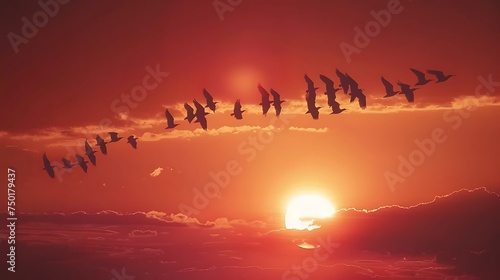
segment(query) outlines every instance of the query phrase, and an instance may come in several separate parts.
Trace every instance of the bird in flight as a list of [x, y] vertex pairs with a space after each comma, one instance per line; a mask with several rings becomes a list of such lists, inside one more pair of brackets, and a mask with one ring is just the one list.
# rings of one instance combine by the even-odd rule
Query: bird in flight
[[195, 109], [191, 107], [188, 103], [184, 103], [184, 108], [186, 109], [187, 115], [187, 116], [183, 119], [188, 120], [188, 121], [190, 124], [195, 117], [194, 110]]
[[43, 155], [43, 160], [44, 166], [43, 170], [46, 170], [50, 178], [55, 178], [54, 167], [56, 166], [52, 166], [45, 153]]
[[411, 88], [409, 84], [406, 84], [398, 81], [398, 84], [401, 88], [401, 93], [399, 94], [404, 94], [408, 102], [413, 103], [414, 101], [414, 91], [418, 89], [419, 88]]
[[107, 149], [106, 144], [109, 142], [105, 142], [105, 140], [99, 135], [97, 135], [96, 138], [96, 142], [97, 142], [96, 146], [99, 146], [102, 154], [107, 155]]
[[131, 143], [130, 144], [135, 150], [137, 147], [137, 141], [135, 140], [139, 139], [133, 135], [129, 136], [127, 139], [127, 143]]
[[180, 124], [174, 124], [174, 119], [172, 115], [171, 114], [168, 109], [165, 109], [165, 114], [167, 121], [167, 125], [166, 129], [169, 129], [174, 128]]
[[352, 102], [356, 99], [358, 99], [358, 103], [361, 109], [366, 109], [366, 97], [363, 92], [361, 88], [360, 90], [357, 82], [350, 76], [347, 73], [345, 74], [348, 80], [348, 84], [351, 90], [350, 95], [351, 95], [350, 102]]
[[206, 115], [208, 115], [208, 113], [206, 113], [204, 107], [195, 99], [194, 98], [193, 102], [195, 106], [196, 110], [195, 116], [196, 116], [195, 124], [196, 122], [200, 123], [200, 124], [203, 129], [203, 130], [207, 130], [208, 125], [207, 122]]
[[401, 92], [399, 91], [394, 91], [394, 86], [389, 82], [388, 82], [382, 75], [381, 80], [385, 88], [386, 94], [384, 97], [384, 98], [391, 97], [396, 95]]
[[336, 74], [339, 78], [340, 82], [340, 86], [343, 90], [345, 95], [346, 93], [347, 95], [349, 88], [349, 80], [345, 74], [341, 72], [337, 69], [336, 70]]
[[264, 89], [260, 83], [259, 83], [257, 87], [261, 95], [261, 103], [258, 104], [262, 106], [262, 109], [263, 115], [267, 115], [268, 110], [269, 112], [271, 102], [269, 98], [270, 98], [270, 94]]
[[96, 163], [96, 158], [94, 154], [97, 151], [93, 151], [87, 140], [85, 142], [85, 153], [89, 159], [93, 166], [94, 165], [95, 167]]
[[233, 116], [237, 119], [239, 120], [243, 118], [242, 115], [243, 112], [245, 112], [245, 110], [241, 110], [242, 108], [240, 101], [240, 99], [237, 99], [234, 105], [233, 113], [231, 113], [231, 116]]
[[280, 99], [280, 97], [279, 93], [275, 91], [275, 90], [271, 88], [270, 90], [271, 94], [273, 97], [273, 105], [275, 109], [276, 113], [276, 116], [279, 116], [281, 113], [282, 108], [281, 103], [285, 102], [285, 101]]
[[308, 86], [308, 88], [306, 91], [306, 101], [308, 109], [306, 113], [306, 114], [310, 113], [313, 119], [317, 120], [319, 117], [319, 109], [322, 107], [316, 107], [316, 91], [317, 87], [314, 87], [314, 83], [305, 73], [304, 77]]
[[320, 75], [320, 79], [324, 82], [326, 87], [326, 92], [323, 94], [327, 95], [328, 103], [329, 107], [333, 107], [335, 104], [336, 97], [336, 93], [339, 89], [334, 87], [334, 81], [324, 75]]
[[417, 76], [418, 82], [414, 85], [416, 86], [420, 85], [424, 85], [433, 80], [429, 79], [428, 79], [425, 77], [425, 73], [412, 68], [409, 69]]
[[76, 165], [77, 164], [72, 164], [71, 161], [65, 158], [62, 158], [63, 166], [63, 168], [68, 169], [69, 169]]
[[216, 108], [216, 104], [219, 102], [214, 102], [213, 98], [208, 91], [204, 88], [203, 90], [203, 94], [206, 100], [207, 104], [208, 105], [204, 106], [209, 108], [215, 113]]
[[120, 137], [116, 136], [119, 134], [115, 132], [108, 132], [108, 134], [109, 134], [111, 138], [110, 143], [117, 142], [121, 139], [124, 137]]
[[76, 160], [77, 158], [78, 165], [82, 168], [85, 173], [87, 173], [87, 161], [85, 161], [83, 157], [77, 154], [75, 156]]
[[437, 79], [436, 83], [444, 82], [445, 81], [454, 76], [456, 76], [452, 74], [450, 75], [443, 75], [445, 74], [441, 71], [435, 70], [428, 70], [427, 72], [430, 74], [435, 75]]

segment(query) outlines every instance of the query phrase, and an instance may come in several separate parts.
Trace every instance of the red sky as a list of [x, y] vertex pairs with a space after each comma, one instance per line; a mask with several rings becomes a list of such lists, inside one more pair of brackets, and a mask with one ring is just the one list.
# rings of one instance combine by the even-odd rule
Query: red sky
[[[481, 79], [500, 80], [498, 44], [499, 25], [497, 16], [500, 11], [495, 1], [468, 2], [457, 5], [454, 1], [424, 2], [401, 1], [402, 13], [392, 15], [390, 23], [348, 62], [339, 47], [342, 42], [354, 45], [355, 26], [363, 27], [374, 18], [369, 12], [386, 9], [388, 1], [375, 1], [362, 5], [348, 1], [250, 1], [244, 1], [220, 20], [211, 1], [186, 1], [72, 2], [61, 6], [59, 12], [25, 44], [20, 44], [17, 55], [6, 36], [1, 44], [2, 62], [0, 145], [3, 166], [17, 169], [21, 210], [26, 212], [115, 210], [127, 212], [156, 210], [177, 213], [181, 203], [192, 203], [194, 188], [202, 189], [211, 179], [208, 173], [223, 170], [229, 161], [236, 159], [242, 170], [198, 216], [201, 220], [219, 217], [258, 219], [279, 219], [289, 198], [299, 193], [315, 191], [325, 194], [338, 207], [374, 208], [388, 204], [411, 205], [465, 187], [498, 188], [500, 180], [497, 174], [500, 150], [498, 146], [498, 83], [488, 91], [485, 85], [479, 92], [481, 106], [476, 110], [462, 115], [458, 112], [467, 96], [474, 96]], [[49, 178], [42, 168], [43, 152], [54, 162], [78, 148], [82, 154], [83, 141], [117, 130], [123, 136], [134, 134], [139, 137], [137, 151], [121, 141], [110, 145], [108, 156], [97, 154], [97, 167], [90, 166], [88, 175], [77, 169], [62, 175], [62, 181]], [[351, 74], [366, 91], [369, 108], [362, 112], [343, 95], [338, 98], [349, 111], [331, 117], [322, 93], [325, 89], [317, 75], [324, 74], [338, 81], [334, 73], [336, 68]], [[260, 96], [256, 87], [259, 82], [267, 88], [275, 88], [284, 99], [282, 120], [290, 118], [286, 131], [270, 130], [274, 137], [253, 159], [239, 149], [249, 148], [248, 139], [259, 135], [271, 123], [273, 110], [264, 118], [257, 107]], [[397, 173], [400, 154], [406, 159], [417, 146], [414, 141], [429, 138], [435, 128], [442, 128], [447, 137], [414, 173], [392, 191], [383, 175], [387, 172]], [[415, 82], [410, 67], [422, 70], [437, 69], [457, 75], [443, 84], [428, 84], [417, 91], [413, 108], [400, 96], [385, 100], [380, 75], [391, 81]], [[149, 66], [157, 67], [170, 74], [122, 119], [110, 108], [114, 100], [141, 84]], [[208, 116], [209, 132], [202, 132], [197, 124], [187, 124], [181, 104], [196, 98], [203, 102], [202, 88], [207, 88], [219, 103], [219, 112]], [[35, 3], [9, 1], [2, 10], [2, 33], [22, 34], [22, 16], [30, 18], [41, 8]], [[319, 85], [320, 120], [315, 121], [305, 114], [305, 72]], [[165, 131], [163, 108], [169, 107], [180, 125], [173, 131]], [[228, 116], [235, 99], [240, 99], [246, 112], [243, 120], [237, 121]], [[99, 127], [103, 118], [111, 119], [111, 127]], [[164, 168], [158, 177], [149, 174], [159, 167]]]

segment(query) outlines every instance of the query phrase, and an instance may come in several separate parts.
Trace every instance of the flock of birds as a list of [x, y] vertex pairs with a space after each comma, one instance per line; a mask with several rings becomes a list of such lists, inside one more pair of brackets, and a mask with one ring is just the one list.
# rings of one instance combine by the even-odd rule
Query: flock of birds
[[[357, 99], [361, 110], [366, 108], [366, 97], [359, 85], [351, 76], [336, 69], [336, 74], [339, 79], [339, 87], [335, 88], [333, 80], [324, 75], [319, 75], [319, 77], [326, 87], [327, 104], [333, 111], [329, 114], [339, 114], [347, 109], [340, 108], [340, 104], [336, 101], [336, 91], [343, 90], [344, 94], [349, 94], [351, 103]], [[217, 103], [209, 92], [205, 89], [202, 90], [206, 101], [205, 107], [195, 99], [193, 100], [194, 108], [187, 103], [183, 103], [187, 115], [184, 119], [190, 123], [194, 122], [200, 124], [203, 130], [207, 130], [208, 125], [205, 108], [208, 108], [215, 113]], [[271, 88], [270, 93], [259, 83], [257, 87], [261, 95], [261, 105], [263, 115], [267, 114], [272, 105], [275, 110], [276, 116], [280, 116], [282, 109], [281, 103], [286, 102], [280, 98], [280, 94]], [[404, 94], [408, 102], [414, 102], [414, 91], [420, 88], [412, 88], [412, 86], [398, 81], [399, 91], [394, 91], [394, 86], [382, 76], [381, 80], [385, 88], [386, 94], [384, 98], [395, 96], [399, 94]], [[316, 91], [319, 87], [315, 87], [313, 80], [306, 75], [304, 77], [307, 84], [306, 96], [307, 110], [306, 114], [311, 114], [313, 119], [318, 119], [320, 107], [316, 106]], [[117, 132], [107, 132], [111, 136], [108, 143], [99, 135], [96, 136], [96, 146], [99, 146], [101, 153], [107, 155], [107, 149], [106, 144], [116, 142], [124, 137], [119, 137]], [[69, 169], [78, 164], [87, 174], [87, 161], [77, 153], [75, 156], [77, 163], [75, 164], [66, 158], [62, 158], [62, 169]], [[434, 80], [427, 78], [425, 73], [415, 69], [409, 68], [416, 76], [418, 81], [414, 86], [420, 86], [425, 85]], [[440, 83], [446, 81], [455, 75], [445, 75], [442, 71], [432, 70], [428, 70], [427, 73], [436, 76], [436, 83]], [[233, 111], [230, 115], [239, 120], [243, 119], [243, 112], [240, 98], [235, 102]], [[86, 139], [85, 144], [85, 154], [92, 164], [96, 165], [95, 152]], [[43, 158], [44, 168], [51, 178], [55, 178], [54, 165], [53, 167], [44, 152]], [[165, 114], [167, 125], [166, 129], [172, 129], [180, 125], [174, 122], [174, 118], [167, 108]], [[135, 149], [137, 148], [137, 137], [132, 135], [127, 138], [127, 142]], [[269, 99], [272, 94], [273, 100]]]

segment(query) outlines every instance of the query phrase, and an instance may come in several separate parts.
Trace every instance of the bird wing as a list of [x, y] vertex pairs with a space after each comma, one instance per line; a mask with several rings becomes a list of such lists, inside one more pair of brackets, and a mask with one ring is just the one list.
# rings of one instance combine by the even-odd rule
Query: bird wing
[[358, 97], [358, 101], [359, 105], [362, 109], [365, 109], [366, 107], [366, 96], [362, 93], [361, 92], [356, 96]]
[[188, 103], [184, 103], [184, 107], [186, 110], [189, 116], [190, 115], [194, 113], [194, 108], [191, 107]]
[[165, 114], [167, 121], [169, 124], [174, 122], [174, 118], [173, 117], [167, 108], [165, 111]]
[[307, 75], [306, 73], [304, 76], [305, 80], [308, 85], [308, 87], [312, 88], [314, 87], [314, 83]]
[[213, 98], [208, 91], [204, 88], [203, 90], [203, 94], [206, 99], [207, 103], [213, 103]]
[[387, 93], [392, 92], [393, 90], [393, 85], [389, 82], [383, 77], [381, 77], [381, 80], [384, 85], [385, 88]]
[[336, 70], [336, 74], [339, 78], [340, 82], [340, 86], [341, 86], [345, 94], [347, 94], [349, 87], [349, 83], [347, 77], [341, 72], [337, 69]]
[[78, 164], [82, 164], [80, 163], [84, 161], [84, 158], [81, 156], [77, 154], [75, 154], [75, 158], [77, 159]]
[[351, 89], [351, 93], [353, 92], [357, 92], [359, 89], [358, 83], [349, 75], [346, 72], [345, 76], [346, 74], [347, 82], [348, 84]]
[[444, 77], [444, 73], [442, 71], [434, 70], [427, 70], [428, 73], [434, 75], [439, 78], [440, 77]]
[[414, 95], [413, 91], [409, 90], [408, 91], [404, 91], [406, 92], [404, 93], [406, 98], [408, 102], [414, 102]]
[[110, 136], [112, 140], [116, 140], [118, 137], [117, 138], [118, 133], [114, 132], [108, 132], [108, 133]]
[[195, 99], [194, 98], [193, 102], [195, 106], [197, 111], [199, 110], [203, 112], [204, 111], [204, 107]]
[[421, 80], [425, 80], [425, 73], [422, 72], [412, 68], [409, 69], [416, 75], [418, 80], [420, 81]]
[[270, 91], [273, 97], [273, 101], [275, 102], [279, 102], [280, 98], [279, 92], [278, 94], [274, 89], [270, 89]]
[[258, 84], [258, 89], [260, 93], [262, 96], [262, 100], [267, 100], [269, 97], [269, 93], [260, 85], [262, 84]]
[[234, 111], [240, 111], [242, 107], [240, 101], [240, 99], [236, 100], [234, 107]]
[[323, 75], [320, 75], [320, 79], [325, 83], [327, 90], [331, 90], [334, 89], [334, 84], [333, 80], [332, 80], [329, 78]]
[[49, 168], [51, 167], [50, 162], [47, 157], [45, 153], [43, 155], [43, 160], [44, 166], [45, 168]]
[[85, 142], [85, 149], [86, 153], [92, 153], [93, 150], [92, 149], [87, 140]]

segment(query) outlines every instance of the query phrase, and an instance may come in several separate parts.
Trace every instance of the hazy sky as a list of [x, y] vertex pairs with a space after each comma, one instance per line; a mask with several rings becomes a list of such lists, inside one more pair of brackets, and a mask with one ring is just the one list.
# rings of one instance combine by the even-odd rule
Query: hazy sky
[[[494, 1], [469, 2], [441, 1], [436, 2], [402, 1], [397, 6], [400, 12], [392, 15], [389, 23], [347, 60], [339, 45], [343, 43], [355, 46], [356, 26], [362, 29], [374, 19], [370, 11], [386, 10], [388, 1], [371, 1], [363, 5], [348, 1], [245, 1], [219, 17], [211, 1], [82, 1], [72, 1], [64, 5], [30, 38], [14, 47], [9, 40], [10, 32], [23, 36], [23, 16], [31, 20], [40, 7], [36, 2], [7, 1], [2, 10], [0, 29], [5, 38], [1, 42], [2, 66], [0, 89], [2, 100], [0, 131], [1, 166], [16, 168], [20, 209], [25, 212], [114, 210], [126, 212], [154, 210], [178, 214], [180, 204], [193, 206], [194, 188], [202, 191], [205, 185], [213, 181], [210, 173], [226, 170], [228, 163], [239, 173], [195, 215], [202, 220], [223, 217], [268, 220], [281, 219], [287, 200], [300, 193], [317, 192], [324, 194], [338, 207], [374, 208], [388, 204], [412, 205], [461, 188], [487, 187], [493, 189], [500, 187], [498, 136], [500, 77], [498, 43], [500, 6]], [[108, 139], [107, 131], [117, 131], [122, 136], [137, 135], [138, 149], [134, 151], [124, 140], [108, 145], [108, 155], [97, 154], [97, 166], [90, 166], [87, 175], [78, 167], [51, 180], [43, 169], [43, 152], [54, 162], [60, 162], [63, 156], [71, 159], [75, 152], [82, 154], [85, 138], [93, 145], [96, 133]], [[362, 111], [339, 91], [337, 100], [348, 110], [339, 115], [330, 115], [319, 74], [328, 75], [338, 84], [335, 68], [350, 73], [367, 95], [368, 108]], [[456, 75], [444, 83], [421, 86], [415, 93], [415, 104], [409, 105], [402, 95], [387, 99], [380, 78], [414, 84], [416, 80], [409, 67], [422, 70], [435, 69]], [[209, 128], [206, 132], [184, 120], [182, 104], [195, 98], [203, 103], [202, 88], [207, 89], [219, 103], [217, 112], [207, 116]], [[264, 117], [259, 110], [258, 83], [278, 91], [284, 100], [282, 116], [276, 121], [273, 109]], [[407, 161], [418, 147], [415, 141], [431, 138], [434, 132], [439, 140], [415, 170], [403, 176], [398, 170], [402, 158]], [[308, 74], [318, 86], [319, 121], [306, 114], [304, 74]], [[152, 88], [135, 101], [131, 94], [154, 71], [162, 73], [146, 81]], [[165, 131], [164, 108], [169, 108], [180, 125], [173, 130]], [[236, 120], [229, 115], [235, 99], [240, 99], [245, 111], [243, 120]], [[386, 179], [388, 172], [402, 177], [392, 188]], [[480, 104], [472, 111], [462, 108], [468, 104]]]

